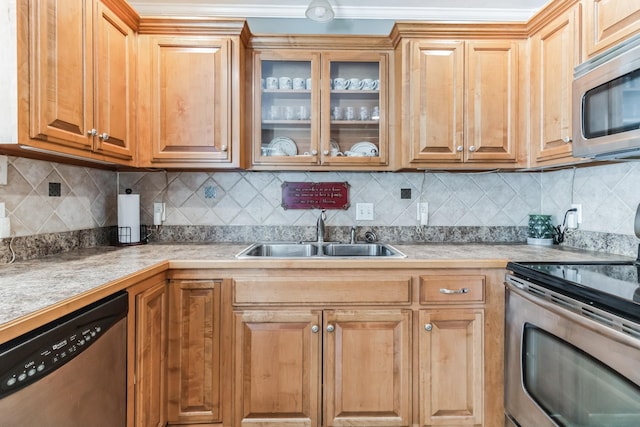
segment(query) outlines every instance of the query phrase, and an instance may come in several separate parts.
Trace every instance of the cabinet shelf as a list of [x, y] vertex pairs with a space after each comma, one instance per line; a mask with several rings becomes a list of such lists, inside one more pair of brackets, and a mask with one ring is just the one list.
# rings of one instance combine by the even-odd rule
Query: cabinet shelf
[[345, 94], [352, 95], [365, 94], [369, 94], [378, 96], [380, 92], [379, 90], [351, 90], [347, 89], [345, 90], [331, 90], [331, 94]]
[[311, 92], [310, 90], [304, 89], [263, 89], [263, 94], [275, 94], [279, 95], [286, 94], [310, 94]]
[[371, 125], [378, 126], [379, 124], [379, 120], [332, 120], [331, 123], [333, 125], [346, 125], [350, 126], [367, 125]]
[[263, 120], [262, 123], [264, 125], [302, 125], [307, 126], [311, 124], [311, 120]]

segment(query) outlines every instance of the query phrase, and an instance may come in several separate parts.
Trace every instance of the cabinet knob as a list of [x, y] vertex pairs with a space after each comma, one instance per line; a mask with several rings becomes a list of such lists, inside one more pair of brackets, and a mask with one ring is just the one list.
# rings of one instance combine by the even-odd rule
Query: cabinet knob
[[467, 288], [462, 288], [458, 290], [453, 290], [444, 288], [440, 288], [440, 293], [445, 294], [465, 294], [469, 292], [469, 289]]
[[430, 323], [426, 323], [424, 327], [425, 331], [431, 331], [433, 328], [432, 324]]
[[572, 138], [567, 136], [563, 138], [562, 137], [562, 141], [566, 144], [570, 143], [571, 141], [572, 143]]
[[[311, 150], [311, 154], [314, 156], [316, 156], [318, 153], [318, 151], [314, 149], [315, 150]], [[325, 151], [325, 155], [328, 155], [328, 152]]]
[[221, 147], [221, 151], [223, 152], [227, 152], [228, 150], [228, 146], [226, 145], [222, 145]]
[[458, 146], [456, 149], [457, 152], [462, 152], [463, 150], [463, 146]]
[[99, 135], [99, 138], [104, 141], [106, 141], [110, 138], [109, 137], [108, 133], [103, 133]]
[[324, 150], [323, 153], [325, 156], [328, 156], [330, 152], [328, 151], [330, 150]]
[[474, 146], [470, 146], [469, 149], [470, 152], [472, 152], [476, 151], [476, 147]]
[[328, 324], [326, 330], [331, 333], [331, 331], [332, 333], [335, 329], [334, 325], [329, 324], [329, 326]]
[[320, 328], [319, 327], [318, 325], [312, 325], [311, 330], [312, 333], [318, 333]]
[[97, 131], [96, 129], [92, 129], [87, 132], [87, 134], [90, 136], [97, 136]]

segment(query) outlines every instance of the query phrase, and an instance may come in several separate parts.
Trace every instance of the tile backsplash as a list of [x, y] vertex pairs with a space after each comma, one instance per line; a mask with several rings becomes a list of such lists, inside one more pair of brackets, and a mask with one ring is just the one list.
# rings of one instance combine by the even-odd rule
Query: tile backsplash
[[[8, 185], [0, 187], [0, 202], [5, 202], [14, 235], [19, 236], [70, 231], [109, 226], [117, 224], [116, 195], [128, 188], [141, 195], [141, 223], [151, 224], [153, 202], [165, 201], [167, 208], [166, 225], [283, 226], [314, 226], [318, 215], [317, 210], [286, 210], [281, 207], [281, 186], [284, 181], [304, 182], [349, 181], [351, 207], [347, 210], [330, 210], [327, 223], [333, 226], [417, 226], [417, 202], [429, 202], [429, 225], [466, 227], [526, 226], [529, 213], [553, 214], [555, 223], [561, 222], [565, 211], [574, 203], [582, 203], [584, 220], [580, 230], [587, 231], [632, 235], [635, 211], [640, 201], [640, 162], [624, 162], [616, 164], [542, 172], [488, 172], [466, 173], [428, 172], [384, 173], [348, 172], [306, 173], [302, 172], [116, 172], [13, 157], [9, 157]], [[374, 204], [374, 221], [355, 221], [355, 205], [362, 202]], [[60, 197], [49, 196], [49, 183], [61, 183]], [[411, 189], [411, 199], [400, 199], [401, 189]]]

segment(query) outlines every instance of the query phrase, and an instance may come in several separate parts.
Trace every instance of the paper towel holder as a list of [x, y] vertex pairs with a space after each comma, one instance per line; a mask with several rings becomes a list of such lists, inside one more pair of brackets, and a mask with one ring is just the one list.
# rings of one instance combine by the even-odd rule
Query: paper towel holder
[[111, 227], [109, 240], [111, 246], [134, 246], [141, 245], [149, 243], [149, 238], [150, 234], [148, 231], [148, 225], [140, 224], [140, 241], [131, 243], [123, 243], [130, 241], [132, 232], [131, 227], [123, 227], [115, 226]]

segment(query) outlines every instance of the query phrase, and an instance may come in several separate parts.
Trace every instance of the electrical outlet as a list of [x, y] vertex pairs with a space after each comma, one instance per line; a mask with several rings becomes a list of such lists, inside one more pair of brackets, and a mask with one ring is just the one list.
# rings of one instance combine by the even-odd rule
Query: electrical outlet
[[418, 203], [417, 206], [417, 220], [419, 221], [420, 225], [428, 225], [428, 205], [427, 201], [422, 203]]
[[356, 203], [356, 220], [374, 220], [374, 207], [373, 203]]
[[571, 207], [572, 209], [575, 208], [578, 210], [574, 213], [577, 217], [577, 221], [578, 225], [582, 223], [583, 221], [582, 209], [582, 205], [580, 204], [572, 204]]
[[154, 202], [153, 221], [153, 225], [162, 225], [162, 222], [166, 221], [166, 204], [164, 203], [158, 202]]

